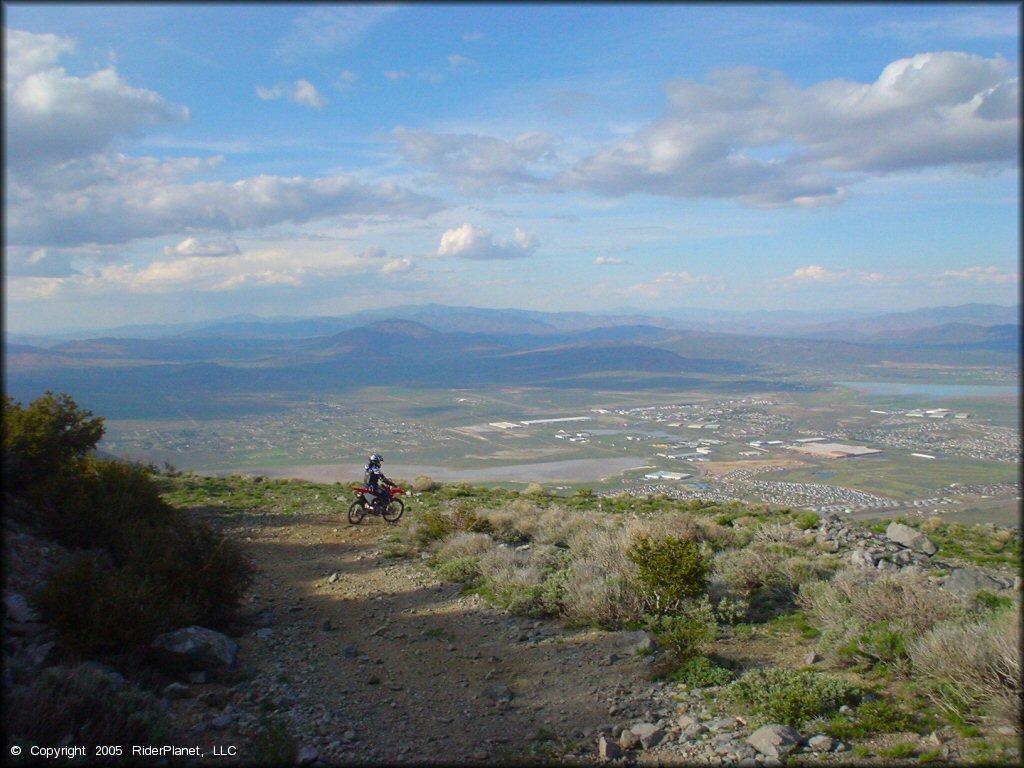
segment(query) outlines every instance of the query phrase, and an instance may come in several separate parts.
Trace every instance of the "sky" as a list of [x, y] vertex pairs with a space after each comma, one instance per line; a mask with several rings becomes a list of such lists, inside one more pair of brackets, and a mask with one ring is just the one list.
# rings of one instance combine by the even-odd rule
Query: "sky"
[[4, 3], [4, 301], [7, 332], [42, 333], [130, 324], [199, 321], [239, 315], [284, 316], [342, 315], [370, 308], [428, 303], [551, 311], [667, 313], [677, 309], [898, 311], [971, 302], [1016, 304], [1020, 286], [1020, 8], [1018, 4], [570, 4], [118, 4]]

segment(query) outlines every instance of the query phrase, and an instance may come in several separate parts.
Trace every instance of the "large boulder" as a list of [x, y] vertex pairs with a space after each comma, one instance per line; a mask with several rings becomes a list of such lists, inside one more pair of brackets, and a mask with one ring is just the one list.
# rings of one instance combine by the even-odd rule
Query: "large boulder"
[[658, 650], [658, 646], [653, 636], [645, 630], [637, 630], [635, 631], [623, 632], [620, 641], [620, 647], [625, 648], [627, 653], [634, 654], [646, 654], [654, 652]]
[[221, 672], [234, 667], [238, 651], [238, 645], [234, 640], [219, 632], [199, 626], [192, 626], [160, 635], [152, 642], [150, 649], [155, 659], [166, 667], [181, 671], [197, 671]]
[[1002, 589], [1004, 585], [980, 569], [972, 568], [955, 568], [947, 577], [944, 583], [944, 587], [948, 592], [968, 598], [972, 597], [981, 590], [997, 591]]
[[886, 536], [889, 540], [930, 557], [938, 551], [938, 547], [922, 533], [906, 525], [892, 521], [886, 529]]
[[768, 724], [759, 728], [746, 739], [747, 743], [760, 753], [770, 758], [781, 759], [787, 756], [799, 746], [801, 739], [798, 731], [789, 726], [778, 724]]

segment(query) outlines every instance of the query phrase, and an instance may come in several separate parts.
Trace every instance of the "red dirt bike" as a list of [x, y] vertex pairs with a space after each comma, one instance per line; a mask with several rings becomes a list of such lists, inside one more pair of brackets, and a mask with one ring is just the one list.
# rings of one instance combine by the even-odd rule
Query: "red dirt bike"
[[404, 495], [406, 491], [395, 486], [382, 493], [376, 493], [370, 489], [353, 486], [352, 488], [356, 495], [356, 499], [348, 509], [347, 518], [349, 523], [353, 525], [359, 524], [367, 514], [378, 515], [390, 524], [398, 521], [404, 512], [404, 502], [396, 496]]

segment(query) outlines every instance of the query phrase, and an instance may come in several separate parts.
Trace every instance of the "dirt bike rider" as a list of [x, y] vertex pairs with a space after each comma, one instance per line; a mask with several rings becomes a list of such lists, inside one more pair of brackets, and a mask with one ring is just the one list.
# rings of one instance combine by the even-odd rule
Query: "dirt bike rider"
[[374, 506], [383, 509], [387, 507], [391, 497], [389, 489], [395, 487], [395, 483], [388, 479], [381, 470], [382, 458], [378, 453], [372, 453], [364, 470], [364, 486], [375, 494]]

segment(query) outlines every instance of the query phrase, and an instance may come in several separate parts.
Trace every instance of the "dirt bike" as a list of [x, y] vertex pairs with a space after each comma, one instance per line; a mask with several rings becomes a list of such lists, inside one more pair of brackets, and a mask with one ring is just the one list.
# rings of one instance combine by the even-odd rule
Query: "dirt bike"
[[348, 509], [347, 517], [349, 524], [358, 525], [367, 514], [378, 515], [389, 523], [395, 523], [400, 519], [404, 511], [404, 502], [396, 497], [405, 494], [406, 491], [396, 486], [389, 489], [384, 493], [375, 492], [368, 488], [353, 486], [352, 488], [356, 495], [356, 499]]

